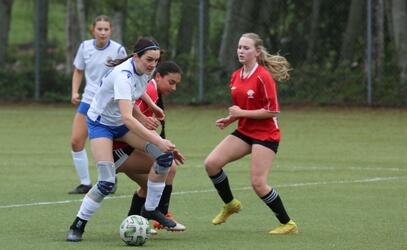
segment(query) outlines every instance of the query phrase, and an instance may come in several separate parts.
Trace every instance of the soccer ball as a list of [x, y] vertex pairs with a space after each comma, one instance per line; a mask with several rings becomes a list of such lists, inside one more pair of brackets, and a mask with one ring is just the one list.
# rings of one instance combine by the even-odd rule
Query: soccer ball
[[143, 245], [150, 236], [151, 235], [150, 230], [150, 226], [148, 220], [141, 216], [137, 215], [132, 215], [124, 219], [120, 226], [119, 230], [121, 239], [128, 245], [136, 246], [140, 246]]

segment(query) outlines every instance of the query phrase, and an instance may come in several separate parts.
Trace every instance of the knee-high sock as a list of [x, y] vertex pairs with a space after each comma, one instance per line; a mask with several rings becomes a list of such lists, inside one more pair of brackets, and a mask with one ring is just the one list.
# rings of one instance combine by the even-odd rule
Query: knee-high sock
[[158, 205], [162, 195], [163, 190], [165, 186], [165, 182], [153, 182], [149, 180], [148, 179], [147, 187], [148, 187], [147, 191], [147, 195], [145, 205], [144, 205], [146, 210], [148, 211], [152, 211], [156, 209]]
[[226, 204], [233, 200], [233, 198], [234, 198], [230, 188], [227, 175], [225, 174], [223, 170], [221, 170], [218, 174], [214, 176], [210, 176], [210, 180], [211, 179], [221, 198], [225, 204]]
[[78, 176], [79, 176], [81, 184], [86, 185], [90, 185], [91, 183], [88, 166], [88, 159], [87, 154], [85, 148], [81, 151], [77, 152], [71, 151], [72, 155], [73, 162]]
[[169, 205], [172, 191], [172, 185], [166, 185], [163, 191], [160, 202], [159, 203], [158, 208], [163, 214], [167, 214], [169, 209]]
[[262, 197], [261, 198], [266, 205], [272, 210], [277, 218], [280, 222], [281, 224], [285, 224], [289, 222], [290, 218], [287, 213], [285, 209], [282, 201], [278, 193], [273, 188], [268, 194]]
[[146, 201], [146, 198], [144, 197], [140, 197], [136, 191], [133, 196], [131, 206], [128, 213], [128, 216], [133, 215], [140, 215], [142, 206], [143, 206]]

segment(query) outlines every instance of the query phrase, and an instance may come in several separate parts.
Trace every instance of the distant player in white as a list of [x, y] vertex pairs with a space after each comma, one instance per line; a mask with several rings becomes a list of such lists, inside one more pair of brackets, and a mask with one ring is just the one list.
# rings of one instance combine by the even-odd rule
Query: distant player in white
[[164, 117], [164, 113], [151, 99], [145, 92], [148, 81], [160, 58], [160, 49], [157, 42], [150, 38], [140, 38], [134, 48], [134, 54], [124, 59], [110, 61], [110, 65], [115, 67], [102, 78], [101, 85], [94, 98], [88, 111], [87, 122], [91, 147], [98, 173], [98, 181], [85, 196], [77, 215], [68, 232], [67, 241], [81, 241], [86, 223], [101, 205], [104, 198], [115, 188], [115, 166], [112, 152], [113, 148], [113, 140], [122, 141], [137, 149], [142, 150], [154, 157], [155, 162], [150, 171], [147, 186], [148, 187], [146, 201], [140, 215], [146, 218], [158, 221], [164, 228], [170, 231], [184, 231], [185, 227], [168, 218], [157, 209], [165, 184], [165, 180], [174, 158], [172, 152], [176, 147], [170, 141], [162, 138], [154, 131], [148, 130], [134, 117], [132, 112], [135, 100], [141, 98], [152, 108], [158, 117]]
[[[95, 18], [92, 30], [95, 39], [84, 40], [80, 45], [73, 63], [74, 69], [72, 80], [72, 93], [71, 102], [76, 105], [80, 104], [75, 115], [72, 128], [71, 145], [73, 162], [80, 180], [80, 185], [73, 189], [69, 194], [86, 194], [92, 186], [88, 168], [88, 158], [85, 148], [88, 132], [86, 122], [86, 115], [94, 96], [100, 85], [100, 81], [103, 75], [107, 72], [109, 68], [106, 64], [107, 60], [125, 58], [127, 55], [123, 46], [115, 41], [110, 40], [112, 30], [110, 21], [108, 17], [102, 15]], [[86, 84], [81, 100], [79, 90], [83, 76], [85, 74]]]

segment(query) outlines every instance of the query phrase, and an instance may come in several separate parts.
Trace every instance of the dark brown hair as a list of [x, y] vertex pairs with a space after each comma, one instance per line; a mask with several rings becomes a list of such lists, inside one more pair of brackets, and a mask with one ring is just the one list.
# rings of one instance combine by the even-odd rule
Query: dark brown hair
[[159, 44], [158, 43], [154, 38], [150, 37], [143, 37], [138, 39], [134, 47], [133, 53], [126, 57], [125, 58], [112, 60], [113, 59], [108, 60], [106, 64], [107, 66], [112, 67], [116, 66], [122, 63], [133, 56], [135, 54], [137, 54], [139, 58], [140, 57], [148, 51], [151, 50], [160, 50]]

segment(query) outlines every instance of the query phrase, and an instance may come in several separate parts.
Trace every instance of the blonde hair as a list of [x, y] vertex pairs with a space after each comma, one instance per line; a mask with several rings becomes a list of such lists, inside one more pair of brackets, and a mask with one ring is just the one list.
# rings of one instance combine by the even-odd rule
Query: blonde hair
[[254, 41], [255, 48], [260, 50], [260, 54], [257, 59], [258, 63], [263, 66], [271, 73], [273, 78], [278, 81], [287, 80], [290, 78], [289, 71], [293, 70], [292, 69], [289, 63], [285, 57], [278, 55], [272, 55], [268, 53], [266, 49], [263, 45], [263, 42], [259, 35], [252, 33], [246, 33], [242, 35], [242, 37], [248, 38]]

